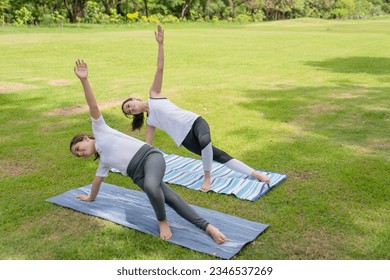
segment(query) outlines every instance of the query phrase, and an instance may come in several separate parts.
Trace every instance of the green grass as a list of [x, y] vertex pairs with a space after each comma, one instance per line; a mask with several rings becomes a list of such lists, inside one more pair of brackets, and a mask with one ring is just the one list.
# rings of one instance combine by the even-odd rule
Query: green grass
[[[214, 144], [254, 167], [288, 174], [288, 179], [256, 202], [243, 201], [231, 196], [191, 191], [179, 186], [172, 187], [190, 203], [271, 225], [268, 229], [239, 253], [234, 259], [390, 259], [390, 98], [390, 20], [332, 21], [302, 19], [245, 25], [231, 24], [173, 24], [165, 26], [166, 47], [164, 93], [178, 105], [203, 115], [211, 126]], [[74, 110], [85, 103], [81, 87], [73, 72], [74, 60], [84, 58], [90, 67], [90, 80], [107, 121], [113, 127], [142, 139], [145, 132], [136, 133], [130, 132], [130, 123], [120, 112], [121, 100], [135, 92], [145, 99], [155, 71], [156, 51], [152, 26], [94, 26], [81, 25], [57, 29], [0, 27], [1, 66], [0, 71], [0, 259], [215, 259], [210, 256], [179, 247], [149, 235], [48, 203], [44, 199], [92, 182], [97, 162], [75, 158], [69, 152], [68, 144], [74, 133], [91, 131], [87, 111]], [[155, 145], [167, 152], [193, 156], [188, 151], [178, 148], [165, 133], [157, 131]], [[106, 182], [134, 189], [139, 189], [129, 179], [119, 175], [109, 175]]]

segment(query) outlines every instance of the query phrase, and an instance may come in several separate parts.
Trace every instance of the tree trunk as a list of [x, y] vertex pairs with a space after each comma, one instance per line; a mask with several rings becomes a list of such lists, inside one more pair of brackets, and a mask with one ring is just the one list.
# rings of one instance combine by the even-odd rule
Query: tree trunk
[[[73, 13], [72, 9], [67, 1], [68, 0], [64, 0], [64, 4], [66, 8], [68, 17], [71, 23], [76, 23], [76, 16], [74, 12]], [[77, 3], [77, 0], [76, 1]]]
[[181, 13], [181, 19], [183, 19], [185, 15], [186, 15], [189, 10], [189, 8], [192, 2], [192, 0], [187, 0], [185, 4], [183, 5]]
[[125, 15], [122, 10], [121, 7], [122, 0], [117, 0], [116, 7], [117, 14], [120, 15], [124, 16]]
[[146, 16], [149, 17], [149, 13], [148, 9], [147, 0], [144, 0], [145, 10]]

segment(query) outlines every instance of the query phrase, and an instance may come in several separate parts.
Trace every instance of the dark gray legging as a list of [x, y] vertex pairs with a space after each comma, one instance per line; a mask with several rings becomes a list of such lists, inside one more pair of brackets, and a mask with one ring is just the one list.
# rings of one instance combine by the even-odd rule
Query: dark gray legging
[[[182, 143], [183, 146], [188, 150], [196, 154], [201, 156], [202, 151], [211, 141], [210, 129], [208, 124], [202, 117], [198, 117], [195, 121], [191, 129]], [[233, 159], [230, 155], [212, 145], [213, 156], [213, 160], [222, 164], [224, 164], [232, 159]]]
[[144, 177], [137, 181], [137, 185], [146, 193], [153, 207], [156, 214], [157, 220], [162, 221], [166, 220], [165, 203], [169, 205], [173, 209], [182, 217], [205, 231], [209, 223], [204, 219], [175, 192], [167, 185], [163, 181], [163, 177], [165, 172], [166, 164], [162, 154], [160, 153], [152, 153], [147, 156], [144, 165]]

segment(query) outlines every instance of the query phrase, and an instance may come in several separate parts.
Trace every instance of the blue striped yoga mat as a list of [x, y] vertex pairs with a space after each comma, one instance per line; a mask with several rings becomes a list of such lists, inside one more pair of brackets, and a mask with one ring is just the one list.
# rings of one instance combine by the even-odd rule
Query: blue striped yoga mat
[[[213, 161], [211, 177], [212, 177], [212, 185], [209, 191], [225, 194], [232, 194], [239, 198], [244, 200], [255, 201], [265, 194], [272, 188], [278, 185], [286, 179], [288, 175], [279, 173], [259, 170], [257, 171], [266, 174], [270, 177], [270, 184], [264, 183], [250, 176], [247, 176], [232, 170], [222, 164]], [[199, 190], [202, 184], [204, 174], [202, 160], [193, 158], [180, 156], [175, 154], [166, 154], [160, 150], [162, 153], [166, 162], [166, 171], [163, 180], [168, 183], [184, 186], [190, 189]], [[111, 169], [112, 172], [119, 173], [119, 170]]]
[[[270, 177], [270, 184], [263, 183], [250, 176], [247, 176], [232, 170], [222, 164], [213, 161], [211, 177], [212, 177], [212, 185], [210, 190], [218, 193], [229, 194], [233, 194], [240, 199], [254, 201], [258, 199], [275, 186], [276, 186], [282, 182], [287, 178], [286, 174], [258, 170], [260, 172], [266, 174]], [[169, 154], [163, 153], [166, 163], [166, 170], [164, 178], [165, 182], [184, 186], [190, 189], [199, 190], [202, 184], [204, 172], [202, 162], [202, 160], [179, 156], [175, 154]]]
[[[152, 207], [145, 193], [105, 183], [102, 183], [98, 196], [93, 202], [84, 202], [77, 199], [75, 195], [84, 194], [89, 194], [91, 189], [91, 185], [85, 186], [71, 190], [54, 197], [47, 199], [46, 201], [87, 214], [105, 219], [124, 226], [146, 233], [158, 236], [159, 231], [154, 212]], [[199, 252], [205, 253], [225, 259], [230, 259], [240, 251], [244, 245], [256, 239], [268, 226], [268, 224], [262, 224], [212, 210], [191, 205], [198, 213], [210, 223], [217, 227], [227, 236], [228, 241], [221, 245], [216, 244], [208, 234], [195, 226], [181, 217], [167, 205], [166, 207], [167, 219], [169, 222], [173, 237], [167, 241]]]

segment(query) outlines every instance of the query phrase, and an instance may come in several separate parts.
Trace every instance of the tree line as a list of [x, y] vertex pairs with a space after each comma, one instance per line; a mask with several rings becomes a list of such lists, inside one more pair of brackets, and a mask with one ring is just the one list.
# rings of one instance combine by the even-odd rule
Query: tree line
[[306, 17], [330, 19], [364, 18], [386, 14], [390, 14], [390, 0], [0, 0], [0, 25], [12, 24], [19, 26], [31, 24], [37, 25], [48, 24], [79, 23], [79, 22], [104, 24], [130, 22], [158, 22], [199, 21], [211, 21], [215, 22], [224, 21], [251, 22], [298, 18]]

